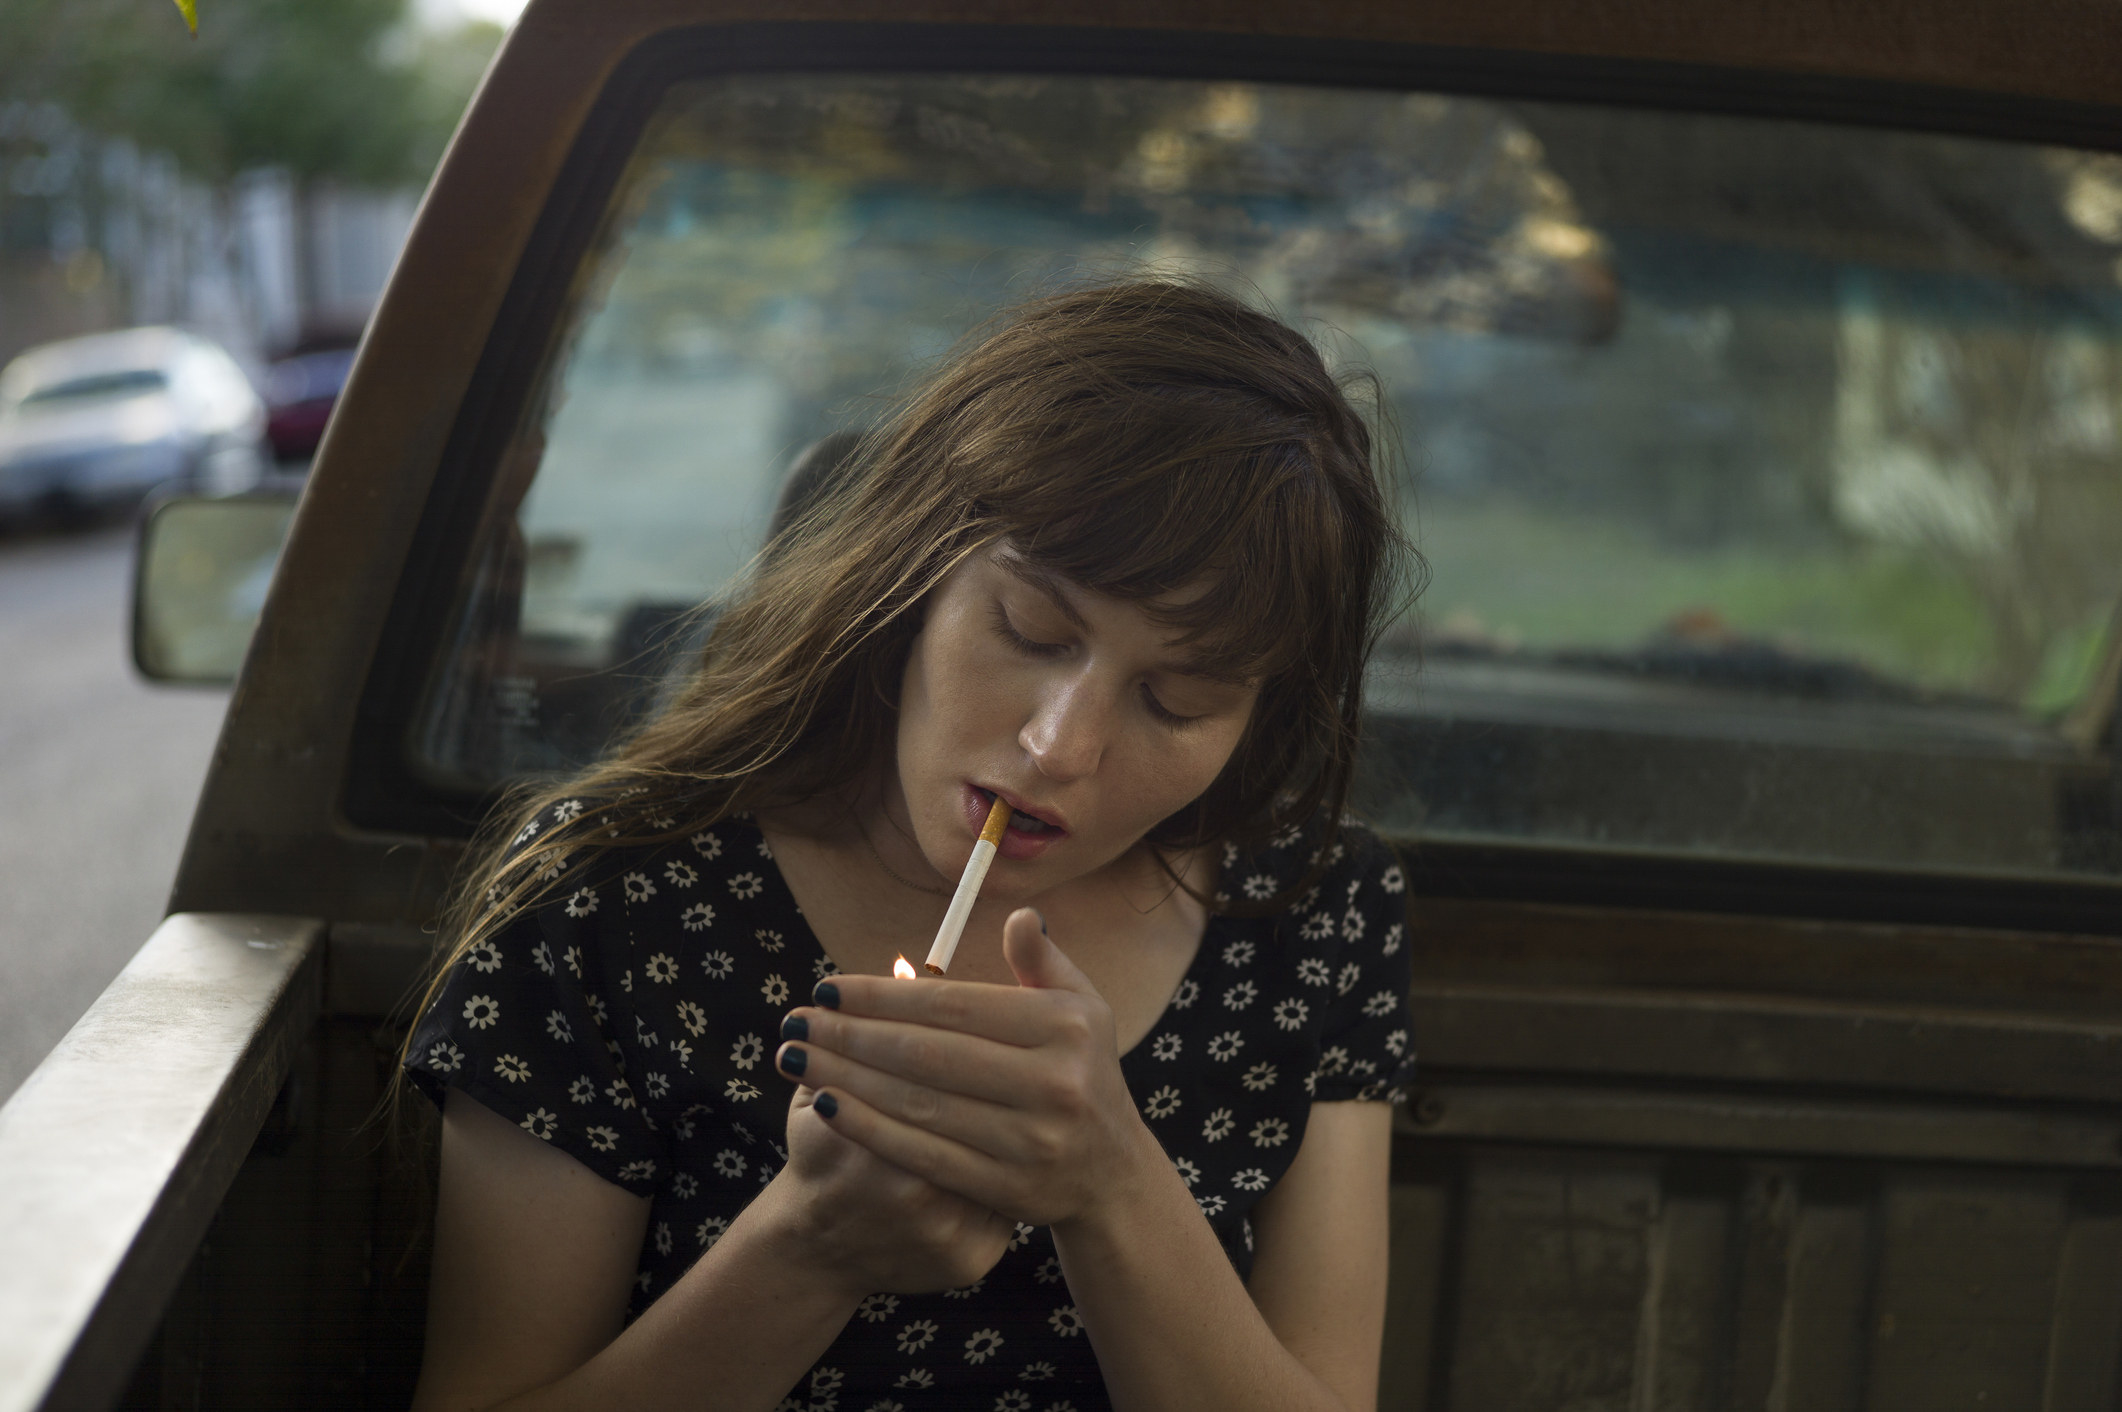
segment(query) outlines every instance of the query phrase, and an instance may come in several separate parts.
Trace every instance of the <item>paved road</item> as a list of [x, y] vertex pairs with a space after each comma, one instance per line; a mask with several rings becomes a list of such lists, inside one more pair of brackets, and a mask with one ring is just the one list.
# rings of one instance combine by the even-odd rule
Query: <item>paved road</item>
[[0, 1102], [11, 1093], [138, 948], [160, 918], [194, 802], [227, 702], [225, 691], [152, 687], [137, 679], [126, 652], [131, 530], [115, 527], [84, 534], [0, 538]]

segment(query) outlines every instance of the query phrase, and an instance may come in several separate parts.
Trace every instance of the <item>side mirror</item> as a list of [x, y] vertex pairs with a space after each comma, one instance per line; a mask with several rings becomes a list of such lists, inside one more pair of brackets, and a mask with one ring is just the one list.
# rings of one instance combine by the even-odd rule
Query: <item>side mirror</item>
[[235, 681], [265, 600], [296, 503], [297, 492], [271, 490], [224, 497], [177, 495], [155, 504], [144, 517], [136, 551], [132, 635], [134, 663], [143, 676], [161, 682], [226, 685]]

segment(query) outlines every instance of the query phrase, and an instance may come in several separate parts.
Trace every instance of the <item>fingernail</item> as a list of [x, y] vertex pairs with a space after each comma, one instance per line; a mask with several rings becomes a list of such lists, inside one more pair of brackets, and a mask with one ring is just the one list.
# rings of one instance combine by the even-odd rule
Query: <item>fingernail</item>
[[836, 1099], [829, 1093], [821, 1093], [816, 1096], [813, 1105], [814, 1111], [821, 1117], [829, 1119], [836, 1115], [838, 1107]]
[[829, 981], [821, 981], [814, 987], [813, 994], [814, 1002], [823, 1007], [837, 1010], [841, 1002], [840, 994], [836, 985]]
[[783, 1072], [792, 1076], [800, 1076], [805, 1072], [807, 1065], [807, 1052], [800, 1048], [790, 1047], [782, 1054], [779, 1066]]
[[785, 1018], [780, 1030], [780, 1037], [786, 1041], [796, 1041], [808, 1039], [808, 1024], [804, 1017], [792, 1014]]

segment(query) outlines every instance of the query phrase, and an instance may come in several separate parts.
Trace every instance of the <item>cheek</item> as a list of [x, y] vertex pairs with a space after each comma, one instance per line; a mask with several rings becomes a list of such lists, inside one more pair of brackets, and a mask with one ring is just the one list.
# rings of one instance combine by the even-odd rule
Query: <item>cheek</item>
[[928, 635], [925, 631], [913, 641], [902, 675], [896, 726], [897, 749], [902, 768], [920, 757], [923, 745], [932, 735], [934, 710], [933, 687], [937, 677], [927, 651]]
[[1240, 725], [1204, 730], [1188, 737], [1168, 733], [1152, 738], [1138, 757], [1137, 776], [1145, 785], [1137, 808], [1154, 821], [1168, 816], [1205, 792], [1219, 776], [1245, 732]]
[[902, 682], [897, 736], [902, 763], [957, 755], [971, 738], [981, 734], [983, 723], [995, 714], [988, 698], [995, 694], [993, 665], [979, 660], [977, 642], [969, 641], [962, 624], [937, 614], [912, 644]]

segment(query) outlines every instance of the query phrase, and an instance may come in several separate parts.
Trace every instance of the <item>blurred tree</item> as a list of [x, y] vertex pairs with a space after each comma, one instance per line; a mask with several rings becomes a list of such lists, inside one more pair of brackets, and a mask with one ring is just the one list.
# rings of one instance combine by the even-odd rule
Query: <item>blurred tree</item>
[[303, 177], [331, 177], [378, 185], [424, 182], [502, 32], [493, 25], [473, 25], [444, 36], [414, 26], [406, 0], [215, 0], [197, 37], [186, 33], [184, 16], [141, 0], [8, 0], [0, 6], [0, 99], [55, 102], [92, 130], [168, 151], [193, 175], [215, 182], [251, 166], [283, 165]]

